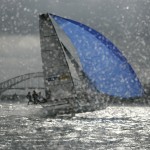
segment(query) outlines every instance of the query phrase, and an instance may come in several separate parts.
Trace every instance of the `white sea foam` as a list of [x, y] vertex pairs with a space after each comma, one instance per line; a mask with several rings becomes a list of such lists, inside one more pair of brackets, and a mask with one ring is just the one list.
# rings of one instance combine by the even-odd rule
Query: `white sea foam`
[[58, 118], [56, 119], [48, 118], [44, 118], [39, 115], [41, 112], [41, 105], [29, 105], [20, 103], [16, 104], [1, 103], [0, 112], [0, 139], [4, 139], [0, 141], [0, 148], [11, 149], [15, 148], [20, 150], [25, 148], [32, 149], [58, 149], [72, 150], [77, 149], [86, 150], [84, 149], [93, 150], [110, 150], [115, 149], [117, 150], [144, 149], [146, 150], [150, 148], [150, 144], [149, 140], [150, 134], [150, 107], [114, 107], [107, 107], [106, 109], [89, 113], [78, 114], [74, 117], [70, 119], [63, 118], [63, 119]]

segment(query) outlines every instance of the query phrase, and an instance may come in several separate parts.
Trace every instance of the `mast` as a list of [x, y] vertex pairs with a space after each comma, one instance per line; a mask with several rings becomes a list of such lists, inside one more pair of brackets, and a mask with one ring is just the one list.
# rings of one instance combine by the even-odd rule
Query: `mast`
[[47, 99], [49, 100], [65, 98], [71, 96], [72, 93], [74, 88], [74, 84], [72, 78], [69, 68], [64, 51], [63, 47], [59, 39], [51, 19], [49, 15], [47, 14], [43, 14], [39, 16], [40, 39], [41, 47], [41, 54], [43, 65], [44, 79], [46, 95]]

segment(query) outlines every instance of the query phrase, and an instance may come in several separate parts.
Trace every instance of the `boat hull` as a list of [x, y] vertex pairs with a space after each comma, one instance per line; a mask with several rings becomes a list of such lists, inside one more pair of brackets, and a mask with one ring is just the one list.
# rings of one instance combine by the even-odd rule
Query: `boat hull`
[[80, 98], [76, 97], [72, 97], [63, 99], [50, 101], [48, 103], [42, 104], [42, 106], [44, 110], [46, 115], [54, 117], [58, 115], [69, 114], [73, 115], [73, 116], [77, 113], [93, 112], [93, 111], [105, 109], [107, 106], [108, 101], [109, 97], [105, 96], [106, 97], [102, 96], [99, 100], [91, 98], [93, 97], [88, 96], [88, 98], [84, 96], [86, 95], [84, 94], [79, 96], [81, 97]]

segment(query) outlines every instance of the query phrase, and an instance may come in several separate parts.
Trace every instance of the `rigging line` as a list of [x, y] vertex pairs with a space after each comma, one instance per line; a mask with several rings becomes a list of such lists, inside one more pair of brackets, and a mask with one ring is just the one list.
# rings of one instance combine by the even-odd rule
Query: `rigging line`
[[[68, 70], [69, 68], [69, 73], [71, 77], [71, 79], [73, 86], [74, 87], [75, 87], [72, 76], [70, 72], [69, 65], [67, 61], [64, 48], [59, 38], [56, 30], [54, 25], [53, 24], [52, 22], [53, 27], [54, 27], [54, 31], [56, 32], [56, 36], [58, 37], [58, 41], [60, 44], [61, 45], [64, 57], [67, 64]], [[52, 19], [50, 15], [49, 16], [49, 17], [51, 20], [52, 21]], [[71, 89], [73, 90], [75, 88]]]

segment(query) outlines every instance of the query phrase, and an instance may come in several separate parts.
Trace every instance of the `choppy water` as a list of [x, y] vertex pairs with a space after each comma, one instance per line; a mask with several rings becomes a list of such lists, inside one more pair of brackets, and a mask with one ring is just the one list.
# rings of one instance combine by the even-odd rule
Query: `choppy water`
[[150, 107], [108, 107], [107, 109], [90, 113], [79, 114], [75, 117], [71, 119], [55, 119], [47, 118], [42, 115], [41, 107], [32, 105], [28, 106], [25, 104], [19, 104], [15, 103], [11, 104], [1, 103], [0, 108], [0, 149], [4, 149], [25, 150], [27, 149], [32, 150], [34, 149], [39, 150], [150, 150]]

